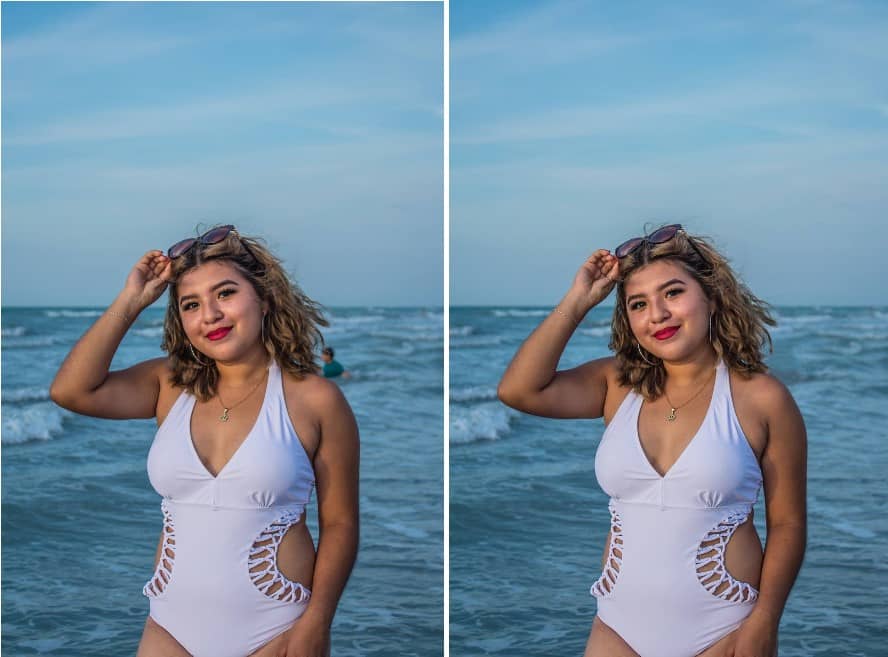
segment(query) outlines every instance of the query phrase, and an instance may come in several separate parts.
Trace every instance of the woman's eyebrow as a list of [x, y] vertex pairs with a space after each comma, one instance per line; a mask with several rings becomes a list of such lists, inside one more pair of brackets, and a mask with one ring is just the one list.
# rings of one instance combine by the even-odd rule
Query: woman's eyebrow
[[[215, 291], [217, 289], [226, 285], [231, 285], [238, 286], [238, 284], [235, 280], [226, 279], [214, 285], [211, 289], [211, 291]], [[198, 297], [198, 294], [188, 294], [190, 295], [185, 295], [179, 298], [180, 303], [185, 300]]]
[[[656, 291], [658, 292], [671, 285], [678, 283], [683, 285], [687, 284], [683, 280], [675, 278], [668, 281], [662, 284], [658, 287]], [[638, 293], [640, 294], [635, 294], [627, 298], [627, 303], [633, 299], [639, 297], [643, 297], [646, 295]]]

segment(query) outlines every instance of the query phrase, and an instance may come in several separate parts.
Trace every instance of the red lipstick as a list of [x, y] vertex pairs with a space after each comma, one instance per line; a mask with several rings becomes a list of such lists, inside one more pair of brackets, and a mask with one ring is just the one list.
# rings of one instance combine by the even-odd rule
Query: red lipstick
[[659, 340], [665, 340], [671, 337], [676, 334], [680, 327], [675, 326], [665, 328], [655, 333], [654, 337]]
[[211, 332], [206, 336], [209, 340], [214, 341], [219, 340], [223, 338], [231, 331], [231, 327], [223, 327], [215, 330]]

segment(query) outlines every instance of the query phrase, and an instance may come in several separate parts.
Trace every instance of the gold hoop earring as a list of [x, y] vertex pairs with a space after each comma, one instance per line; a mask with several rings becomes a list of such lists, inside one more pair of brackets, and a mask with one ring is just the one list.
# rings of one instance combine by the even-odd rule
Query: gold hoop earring
[[191, 352], [193, 358], [196, 362], [202, 366], [207, 366], [208, 364], [200, 359], [197, 355], [197, 353], [191, 344], [189, 342], [189, 348]]
[[714, 314], [710, 313], [709, 318], [709, 341], [711, 345], [712, 343], [712, 319], [713, 315]]
[[655, 364], [647, 359], [647, 357], [645, 357], [644, 353], [641, 348], [639, 343], [635, 343], [639, 354], [642, 359], [649, 365], [654, 366]]

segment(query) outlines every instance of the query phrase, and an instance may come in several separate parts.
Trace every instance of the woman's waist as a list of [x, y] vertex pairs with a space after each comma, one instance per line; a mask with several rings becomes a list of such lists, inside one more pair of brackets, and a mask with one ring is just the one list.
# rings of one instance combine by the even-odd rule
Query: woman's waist
[[727, 532], [745, 522], [752, 515], [752, 505], [748, 503], [741, 503], [712, 507], [682, 507], [612, 499], [608, 505], [615, 523], [624, 534], [632, 535], [634, 544], [643, 543], [650, 546], [651, 550], [666, 549], [670, 546], [683, 550], [689, 547], [696, 547], [703, 538], [713, 532]]
[[178, 501], [164, 499], [161, 506], [180, 543], [194, 541], [221, 546], [236, 546], [250, 545], [256, 536], [269, 531], [279, 532], [304, 520], [305, 504], [291, 504], [267, 507], [235, 507]]
[[210, 581], [235, 579], [243, 584], [257, 576], [257, 572], [281, 573], [294, 581], [310, 589], [315, 556], [315, 549], [311, 535], [304, 521], [304, 505], [255, 509], [226, 508], [178, 502], [164, 499], [162, 506], [166, 520], [164, 524], [165, 546], [172, 547], [173, 574], [180, 574], [181, 581], [190, 582], [192, 586], [211, 587]]

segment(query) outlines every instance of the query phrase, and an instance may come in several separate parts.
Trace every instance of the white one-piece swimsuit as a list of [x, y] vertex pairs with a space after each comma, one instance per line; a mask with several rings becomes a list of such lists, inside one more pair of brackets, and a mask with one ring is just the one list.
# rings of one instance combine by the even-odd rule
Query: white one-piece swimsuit
[[[656, 472], [643, 452], [638, 433], [638, 421], [643, 398], [634, 392], [628, 394], [605, 431], [595, 457], [596, 480], [610, 497], [611, 537], [606, 563], [600, 578], [592, 586], [591, 593], [597, 598], [598, 616], [642, 657], [693, 657], [739, 626], [753, 608], [759, 593], [750, 584], [736, 580], [726, 571], [724, 549], [737, 527], [747, 519], [757, 499], [762, 481], [760, 466], [740, 426], [732, 402], [728, 369], [719, 361], [710, 405], [700, 429], [664, 477]], [[724, 582], [727, 587], [715, 594]]]
[[279, 544], [287, 530], [302, 519], [314, 484], [313, 467], [292, 425], [284, 399], [280, 367], [272, 361], [263, 403], [254, 427], [223, 469], [214, 478], [199, 459], [191, 438], [190, 423], [196, 397], [183, 391], [159, 428], [148, 455], [148, 474], [152, 485], [163, 498], [161, 506], [164, 518], [161, 555], [156, 570], [142, 591], [150, 599], [150, 616], [195, 657], [245, 657], [291, 626], [306, 608], [311, 593], [307, 588], [286, 578], [275, 566]]

